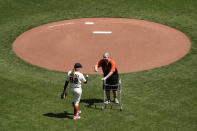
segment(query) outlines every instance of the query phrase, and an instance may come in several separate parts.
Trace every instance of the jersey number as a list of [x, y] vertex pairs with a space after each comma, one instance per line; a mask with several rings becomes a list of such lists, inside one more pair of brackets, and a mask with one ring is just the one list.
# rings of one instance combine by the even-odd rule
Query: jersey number
[[71, 83], [78, 84], [78, 78], [74, 78], [73, 80], [73, 77], [70, 77], [70, 79]]

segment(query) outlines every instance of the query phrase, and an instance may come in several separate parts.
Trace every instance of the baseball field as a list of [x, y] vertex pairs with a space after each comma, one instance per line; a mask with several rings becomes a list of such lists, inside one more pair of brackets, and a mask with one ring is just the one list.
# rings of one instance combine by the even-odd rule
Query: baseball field
[[[28, 0], [1, 0], [0, 3], [0, 130], [4, 131], [27, 131], [32, 130], [36, 131], [45, 130], [50, 131], [63, 130], [96, 131], [178, 131], [193, 131], [197, 130], [197, 52], [197, 0], [100, 0]], [[60, 97], [65, 81], [66, 72], [50, 70], [37, 66], [28, 63], [19, 58], [13, 50], [13, 43], [19, 35], [33, 28], [46, 24], [54, 22], [80, 18], [126, 18], [144, 20], [159, 23], [176, 29], [187, 35], [191, 43], [191, 47], [188, 53], [183, 57], [177, 61], [167, 65], [153, 69], [120, 74], [122, 82], [122, 91], [123, 109], [121, 112], [118, 105], [114, 105], [102, 111], [101, 108], [103, 97], [101, 74], [89, 74], [89, 79], [88, 84], [82, 84], [83, 92], [79, 108], [82, 109], [81, 120], [72, 120], [73, 110], [72, 104], [73, 98], [69, 91], [66, 99], [61, 101]]]

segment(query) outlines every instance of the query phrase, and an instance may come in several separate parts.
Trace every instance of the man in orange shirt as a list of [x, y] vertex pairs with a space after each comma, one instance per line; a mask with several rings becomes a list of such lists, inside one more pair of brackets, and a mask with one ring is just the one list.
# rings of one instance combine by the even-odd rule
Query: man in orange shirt
[[[105, 86], [107, 101], [105, 102], [106, 104], [110, 103], [111, 99], [110, 101], [110, 89], [114, 90], [113, 91], [114, 101], [116, 104], [119, 104], [119, 102], [117, 98], [117, 90], [118, 86], [119, 77], [117, 68], [116, 68], [114, 60], [110, 59], [109, 57], [110, 57], [109, 53], [104, 53], [103, 57], [104, 58], [97, 62], [97, 63], [94, 68], [95, 72], [98, 72], [98, 68], [101, 67], [102, 67], [102, 70], [104, 74], [104, 77], [100, 80], [106, 80], [106, 82], [107, 86]], [[114, 86], [111, 86], [109, 85], [118, 85]]]

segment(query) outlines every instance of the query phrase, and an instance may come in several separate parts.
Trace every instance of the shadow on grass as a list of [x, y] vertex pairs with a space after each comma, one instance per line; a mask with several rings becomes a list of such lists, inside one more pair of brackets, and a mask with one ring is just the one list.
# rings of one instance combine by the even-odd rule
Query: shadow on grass
[[66, 112], [68, 111], [64, 111], [64, 113], [47, 113], [42, 115], [49, 117], [62, 118], [73, 119], [72, 116], [74, 115], [71, 113]]
[[[87, 103], [87, 105], [85, 105], [86, 107], [98, 110], [104, 110], [102, 109], [103, 103], [103, 99], [83, 99], [79, 102], [83, 103]], [[104, 106], [106, 107], [104, 109], [116, 110], [120, 110], [120, 104], [115, 104], [113, 101], [109, 104]]]
[[96, 104], [101, 103], [103, 103], [103, 100], [101, 99], [82, 99], [81, 98], [80, 103], [85, 103], [88, 105], [85, 105], [86, 107], [91, 108], [96, 108]]

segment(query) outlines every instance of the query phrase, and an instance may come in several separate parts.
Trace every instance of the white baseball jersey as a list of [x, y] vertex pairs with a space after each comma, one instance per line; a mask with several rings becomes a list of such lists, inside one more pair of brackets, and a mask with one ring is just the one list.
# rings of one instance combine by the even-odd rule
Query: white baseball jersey
[[83, 74], [77, 71], [76, 70], [74, 74], [75, 76], [73, 79], [72, 72], [73, 71], [69, 71], [67, 77], [66, 76], [66, 81], [69, 81], [70, 83], [70, 91], [73, 95], [74, 99], [74, 105], [79, 105], [80, 100], [81, 98], [82, 90], [81, 86], [81, 82], [86, 82], [86, 80]]
[[72, 75], [72, 71], [69, 71], [67, 76], [66, 81], [69, 81], [70, 83], [70, 87], [73, 88], [81, 88], [81, 82], [86, 82], [86, 80], [83, 74], [77, 71], [75, 71], [74, 76], [75, 76], [73, 79]]

